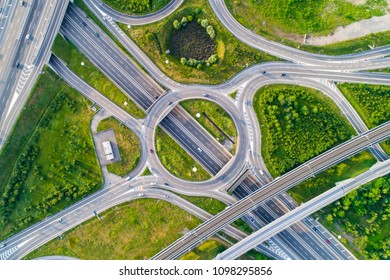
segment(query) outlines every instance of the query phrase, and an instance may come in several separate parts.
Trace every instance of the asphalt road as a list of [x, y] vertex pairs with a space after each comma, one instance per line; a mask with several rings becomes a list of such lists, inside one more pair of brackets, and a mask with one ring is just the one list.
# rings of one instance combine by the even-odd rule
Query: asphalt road
[[255, 207], [260, 203], [273, 196], [292, 187], [306, 179], [347, 158], [363, 150], [374, 143], [378, 143], [390, 137], [390, 122], [388, 122], [337, 146], [305, 163], [291, 171], [276, 179], [263, 188], [242, 199], [230, 207], [187, 234], [173, 243], [154, 257], [154, 259], [172, 259], [176, 258], [190, 248], [194, 248], [199, 242], [199, 240], [204, 240], [214, 233], [226, 223], [230, 223], [242, 215]]
[[266, 226], [249, 237], [235, 244], [217, 256], [217, 259], [235, 259], [258, 244], [265, 241], [270, 237], [299, 220], [313, 213], [335, 201], [341, 198], [353, 190], [375, 179], [386, 175], [390, 173], [390, 160], [374, 165], [370, 170], [363, 173], [352, 179], [340, 183], [333, 188], [325, 192], [277, 219]]

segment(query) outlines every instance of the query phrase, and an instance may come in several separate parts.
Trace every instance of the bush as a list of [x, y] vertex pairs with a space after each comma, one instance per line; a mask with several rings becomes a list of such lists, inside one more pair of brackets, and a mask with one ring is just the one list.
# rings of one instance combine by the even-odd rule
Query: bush
[[206, 28], [209, 24], [208, 25], [208, 20], [206, 19], [202, 19], [201, 22], [202, 27]]
[[181, 23], [177, 20], [176, 19], [173, 23], [173, 27], [178, 30], [181, 28]]
[[187, 22], [187, 17], [183, 17], [181, 21], [181, 24], [184, 28], [186, 26], [188, 21]]
[[186, 65], [187, 63], [187, 59], [184, 57], [183, 56], [180, 60], [180, 61], [182, 65]]

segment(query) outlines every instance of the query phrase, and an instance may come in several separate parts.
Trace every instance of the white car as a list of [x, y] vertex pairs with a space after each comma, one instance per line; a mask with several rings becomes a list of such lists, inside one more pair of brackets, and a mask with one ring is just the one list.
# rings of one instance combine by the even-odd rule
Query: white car
[[5, 247], [5, 246], [8, 244], [4, 243], [0, 245], [0, 249]]

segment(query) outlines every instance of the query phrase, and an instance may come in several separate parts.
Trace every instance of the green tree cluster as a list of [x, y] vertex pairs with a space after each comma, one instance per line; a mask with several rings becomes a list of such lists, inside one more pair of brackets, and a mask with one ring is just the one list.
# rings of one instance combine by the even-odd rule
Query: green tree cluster
[[106, 3], [121, 11], [131, 13], [144, 13], [150, 10], [151, 8], [150, 4], [151, 0], [105, 0]]
[[326, 211], [328, 212], [326, 220], [329, 222], [336, 222], [348, 233], [355, 237], [354, 244], [365, 258], [372, 259], [390, 259], [390, 238], [389, 229], [390, 207], [390, 175], [380, 178], [348, 194], [348, 195], [332, 204]]
[[288, 171], [311, 158], [348, 139], [352, 136], [352, 129], [345, 119], [342, 119], [339, 114], [335, 112], [334, 107], [330, 100], [317, 91], [297, 86], [291, 86], [280, 85], [276, 86], [270, 86], [260, 89], [257, 93], [254, 100], [254, 108], [260, 120], [264, 144], [263, 151], [269, 170], [276, 176], [280, 175]]

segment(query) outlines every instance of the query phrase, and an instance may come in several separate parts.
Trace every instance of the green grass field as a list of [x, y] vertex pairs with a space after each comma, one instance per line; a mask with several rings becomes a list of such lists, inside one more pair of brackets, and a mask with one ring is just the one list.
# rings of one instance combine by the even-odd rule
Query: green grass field
[[[182, 148], [165, 132], [160, 128], [158, 126], [155, 133], [156, 151], [160, 160], [167, 170], [177, 177], [180, 178], [191, 181], [202, 181], [211, 178], [210, 174], [202, 167]], [[193, 167], [197, 167], [197, 172], [193, 172]]]
[[[98, 91], [115, 103], [120, 107], [136, 118], [144, 118], [146, 115], [131, 99], [120, 90], [101, 72], [69, 41], [64, 39], [61, 35], [56, 36], [52, 49], [53, 53], [55, 54], [65, 62], [70, 69], [86, 82]], [[80, 65], [83, 61], [84, 66]]]
[[[10, 136], [9, 142], [5, 147], [0, 157], [1, 181], [0, 191], [3, 199], [14, 197], [12, 204], [9, 199], [6, 204], [1, 206], [1, 210], [7, 210], [0, 223], [0, 239], [21, 230], [51, 214], [55, 213], [85, 196], [99, 189], [102, 183], [102, 176], [95, 152], [90, 129], [90, 123], [94, 113], [90, 108], [91, 102], [71, 88], [50, 69], [45, 67], [44, 73], [39, 79]], [[37, 156], [33, 158], [28, 169], [25, 161], [20, 162], [20, 159], [29, 147], [34, 147], [38, 152]], [[11, 185], [20, 167], [25, 166], [23, 175], [18, 175], [22, 181], [19, 187]]]
[[349, 159], [346, 160], [322, 172], [314, 177], [307, 180], [292, 188], [287, 192], [299, 203], [306, 202], [315, 197], [335, 186], [336, 182], [352, 178], [364, 172], [369, 169], [372, 165], [376, 163], [375, 158], [367, 151], [358, 154]]
[[101, 121], [98, 126], [98, 131], [102, 131], [108, 129], [114, 129], [114, 131], [118, 146], [121, 158], [121, 162], [117, 162], [107, 165], [107, 168], [109, 172], [116, 174], [120, 176], [124, 176], [136, 168], [140, 160], [141, 154], [141, 145], [139, 140], [135, 133], [125, 126], [120, 124], [117, 120], [111, 117]]
[[[227, 80], [245, 68], [254, 64], [277, 59], [269, 55], [254, 49], [243, 44], [225, 29], [216, 17], [209, 5], [207, 0], [187, 0], [172, 14], [161, 21], [143, 26], [132, 26], [130, 30], [123, 24], [118, 24], [163, 72], [173, 79], [179, 82], [186, 83], [216, 84]], [[207, 18], [208, 22], [214, 27], [216, 34], [216, 49], [219, 61], [210, 67], [205, 67], [201, 70], [194, 68], [182, 65], [179, 59], [170, 54], [165, 53], [169, 48], [168, 42], [173, 30], [173, 24], [174, 20], [193, 14], [196, 8], [201, 9], [201, 13], [196, 16], [194, 20], [198, 18]], [[160, 46], [162, 51], [160, 54]], [[168, 60], [168, 65], [165, 61]]]
[[82, 259], [97, 260], [103, 260], [136, 259], [141, 260], [150, 258], [164, 248], [200, 223], [200, 220], [181, 209], [164, 201], [149, 199], [142, 199], [117, 206], [98, 215], [102, 217], [100, 221], [94, 217], [81, 225], [64, 234], [61, 240], [56, 239], [44, 245], [28, 255], [25, 259], [32, 259], [40, 256], [53, 255], [63, 255], [70, 256]]
[[311, 158], [348, 139], [355, 133], [348, 121], [344, 118], [339, 109], [333, 102], [333, 101], [318, 91], [308, 88], [298, 86], [284, 85], [271, 85], [259, 89], [254, 98], [253, 105], [261, 127], [262, 137], [262, 145], [261, 149], [264, 160], [270, 173], [276, 177], [290, 170]]
[[[371, 129], [385, 122], [390, 120], [390, 86], [361, 84], [353, 84], [343, 83], [338, 85], [340, 90], [359, 114], [367, 126], [367, 127]], [[390, 155], [390, 145], [389, 141], [386, 141], [381, 144], [385, 151]]]
[[171, 0], [103, 0], [103, 2], [115, 9], [123, 13], [134, 14], [146, 14], [155, 12], [161, 9], [167, 5]]
[[[265, 37], [271, 40], [285, 44], [293, 47], [312, 52], [333, 55], [347, 54], [370, 49], [369, 45], [374, 46], [381, 46], [390, 44], [390, 31], [382, 33], [372, 34], [360, 38], [319, 47], [302, 44], [304, 34], [327, 34], [333, 31], [339, 25], [345, 25], [375, 15], [382, 14], [379, 11], [385, 2], [384, 0], [369, 0], [366, 5], [355, 5], [342, 0], [304, 0], [305, 3], [291, 1], [290, 3], [286, 3], [281, 0], [277, 0], [278, 4], [273, 1], [258, 1], [242, 0], [240, 1], [224, 0], [233, 16], [244, 26]], [[283, 9], [283, 14], [278, 11]], [[271, 8], [272, 12], [267, 11]]]
[[[197, 121], [215, 138], [222, 144], [227, 141], [233, 146], [230, 150], [233, 155], [236, 149], [236, 144], [232, 144], [225, 136], [225, 135], [216, 128], [211, 121], [210, 121], [202, 114], [204, 113], [221, 129], [230, 137], [233, 138], [234, 142], [237, 143], [237, 133], [234, 122], [230, 115], [220, 106], [213, 102], [205, 100], [188, 100], [180, 102], [180, 105]], [[201, 116], [199, 118], [195, 116], [198, 112]]]

